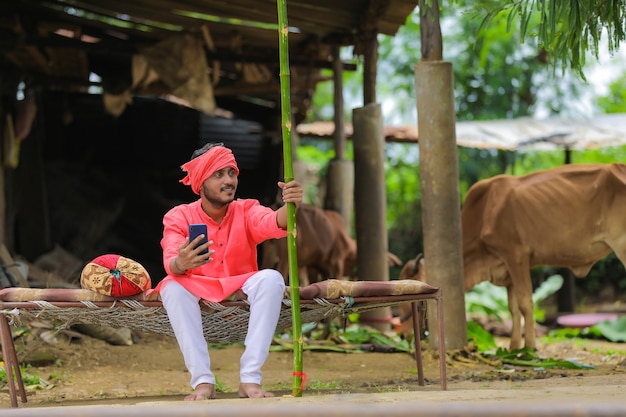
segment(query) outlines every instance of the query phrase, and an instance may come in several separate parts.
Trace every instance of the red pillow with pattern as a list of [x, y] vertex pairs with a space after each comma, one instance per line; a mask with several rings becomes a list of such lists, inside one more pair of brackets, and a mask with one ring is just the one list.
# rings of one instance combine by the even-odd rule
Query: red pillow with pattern
[[98, 293], [115, 297], [122, 297], [135, 295], [151, 288], [151, 280], [149, 275], [145, 268], [139, 263], [129, 258], [114, 254], [107, 254], [95, 258], [84, 267], [81, 274], [81, 287]]

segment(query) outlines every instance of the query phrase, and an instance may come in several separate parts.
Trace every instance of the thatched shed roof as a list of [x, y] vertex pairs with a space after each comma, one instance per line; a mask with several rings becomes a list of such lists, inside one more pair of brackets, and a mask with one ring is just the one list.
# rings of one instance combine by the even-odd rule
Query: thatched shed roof
[[[187, 60], [181, 71], [188, 70], [191, 54], [185, 48], [190, 47], [188, 43], [177, 43], [182, 38], [193, 39], [203, 53], [211, 80], [210, 92], [217, 97], [243, 97], [270, 105], [279, 101], [277, 6], [276, 1], [262, 0], [199, 1], [195, 0], [11, 0], [0, 3], [0, 50], [5, 59], [0, 69], [4, 73], [15, 67], [20, 75], [55, 89], [74, 89], [92, 84], [90, 73], [99, 74], [105, 91], [115, 95], [127, 92], [134, 94], [156, 94], [172, 92], [183, 81], [162, 74], [151, 84], [146, 79], [154, 75], [144, 71], [135, 58], [158, 45], [165, 45], [171, 49], [161, 50], [148, 64], [149, 70], [177, 59]], [[295, 0], [288, 2], [289, 46], [292, 89], [296, 108], [308, 101], [317, 81], [319, 68], [331, 67], [332, 45], [360, 47], [366, 38], [374, 34], [394, 35], [418, 4], [417, 0], [371, 0], [313, 1]], [[354, 68], [354, 64], [347, 64], [346, 69]]]

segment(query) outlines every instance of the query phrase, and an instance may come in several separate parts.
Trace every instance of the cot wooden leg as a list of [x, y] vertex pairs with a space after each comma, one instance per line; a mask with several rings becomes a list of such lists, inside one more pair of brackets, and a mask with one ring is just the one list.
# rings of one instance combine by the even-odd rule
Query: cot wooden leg
[[413, 320], [414, 340], [415, 350], [415, 354], [418, 376], [418, 383], [420, 386], [424, 386], [424, 381], [423, 364], [421, 350], [421, 333], [419, 320], [418, 307], [418, 302], [411, 302]]
[[438, 336], [439, 357], [440, 369], [440, 384], [442, 391], [447, 389], [446, 362], [446, 354], [445, 345], [443, 313], [443, 303], [442, 296], [440, 295], [436, 298], [437, 310]]
[[[2, 352], [5, 364], [5, 368], [11, 400], [11, 406], [15, 408], [18, 407], [17, 396], [15, 381], [17, 381], [22, 402], [26, 403], [27, 399], [19, 365], [9, 324], [5, 315], [0, 314], [0, 341], [2, 344]], [[13, 374], [15, 371], [15, 379]]]

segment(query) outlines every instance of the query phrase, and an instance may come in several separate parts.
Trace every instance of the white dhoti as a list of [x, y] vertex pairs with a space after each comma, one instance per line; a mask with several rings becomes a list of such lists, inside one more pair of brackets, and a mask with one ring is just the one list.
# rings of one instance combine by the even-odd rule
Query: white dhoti
[[[244, 284], [242, 288], [250, 304], [250, 316], [245, 343], [245, 349], [240, 360], [240, 382], [261, 384], [262, 376], [261, 368], [267, 359], [280, 313], [285, 286], [283, 277], [278, 271], [271, 269], [264, 269], [251, 276]], [[199, 299], [175, 281], [169, 281], [160, 290], [162, 301], [173, 329], [187, 368], [191, 375], [190, 385], [194, 389], [201, 383], [215, 384], [215, 377], [211, 370], [211, 364], [206, 341], [204, 337]]]

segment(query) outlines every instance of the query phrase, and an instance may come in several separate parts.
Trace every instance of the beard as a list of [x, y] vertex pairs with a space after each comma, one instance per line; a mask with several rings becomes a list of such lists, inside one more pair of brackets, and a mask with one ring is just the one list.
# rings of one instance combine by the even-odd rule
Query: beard
[[[203, 183], [202, 188], [203, 194], [207, 201], [214, 207], [219, 208], [227, 205], [234, 200], [235, 196], [236, 186], [222, 186], [219, 193], [212, 193]], [[230, 194], [226, 194], [223, 192], [230, 192]]]

